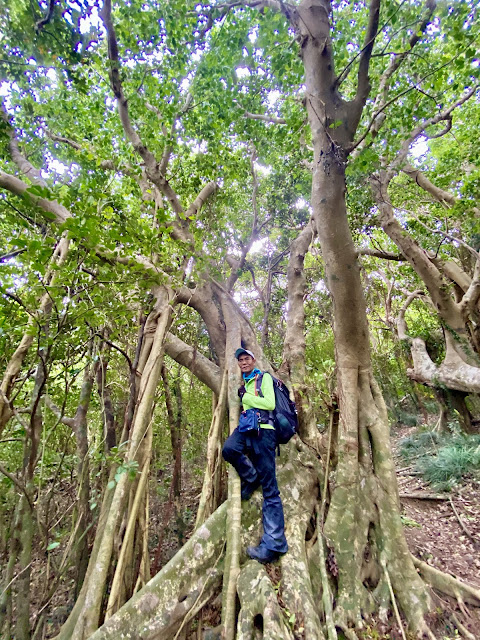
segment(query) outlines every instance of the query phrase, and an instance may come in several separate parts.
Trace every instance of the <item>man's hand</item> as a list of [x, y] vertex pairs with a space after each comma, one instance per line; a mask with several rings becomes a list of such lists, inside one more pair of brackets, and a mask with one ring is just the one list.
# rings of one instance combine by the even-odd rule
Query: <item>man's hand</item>
[[243, 385], [239, 387], [238, 392], [237, 392], [240, 399], [241, 400], [242, 400], [244, 395], [246, 392], [246, 390], [245, 385]]

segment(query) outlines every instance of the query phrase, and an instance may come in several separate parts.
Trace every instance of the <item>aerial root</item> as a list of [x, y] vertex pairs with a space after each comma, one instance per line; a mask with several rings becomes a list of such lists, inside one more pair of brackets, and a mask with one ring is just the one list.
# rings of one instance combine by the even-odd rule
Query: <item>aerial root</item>
[[412, 556], [414, 564], [423, 579], [435, 589], [456, 599], [461, 609], [465, 614], [464, 603], [471, 604], [480, 608], [480, 590], [468, 584], [462, 582], [451, 575], [443, 572]]
[[278, 603], [274, 588], [263, 566], [254, 561], [248, 561], [242, 569], [237, 581], [237, 590], [241, 605], [237, 629], [237, 640], [254, 640], [256, 633], [255, 629], [261, 624], [264, 637], [273, 640], [293, 640], [293, 633], [283, 620], [285, 615]]

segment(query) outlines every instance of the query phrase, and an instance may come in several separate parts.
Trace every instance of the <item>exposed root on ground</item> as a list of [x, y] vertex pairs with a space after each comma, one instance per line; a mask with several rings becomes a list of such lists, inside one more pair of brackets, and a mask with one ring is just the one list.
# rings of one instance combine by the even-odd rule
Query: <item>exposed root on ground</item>
[[480, 590], [472, 586], [462, 582], [450, 574], [443, 572], [412, 556], [415, 565], [423, 579], [436, 590], [453, 597], [456, 599], [460, 607], [467, 603], [475, 606], [480, 607]]
[[[384, 459], [374, 459], [376, 476], [365, 477], [364, 491], [369, 493], [362, 504], [362, 493], [355, 493], [354, 507], [365, 517], [358, 520], [353, 541], [355, 573], [349, 580], [353, 589], [348, 600], [348, 591], [339, 599], [341, 563], [346, 563], [338, 537], [327, 536], [318, 520], [320, 487], [318, 461], [311, 449], [293, 444], [283, 448], [278, 478], [284, 505], [289, 552], [281, 559], [274, 579], [269, 578], [271, 571], [241, 555], [240, 570], [236, 585], [240, 603], [237, 621], [237, 637], [241, 640], [271, 639], [291, 640], [298, 635], [306, 640], [335, 639], [339, 628], [349, 640], [356, 640], [372, 619], [379, 618], [386, 622], [397, 604], [397, 624], [407, 621], [416, 637], [435, 638], [427, 623], [433, 605], [429, 597], [430, 587], [456, 598], [462, 611], [467, 603], [480, 606], [480, 591], [412, 557], [406, 549], [393, 546], [401, 531], [387, 519], [396, 501], [389, 502], [386, 494], [389, 469]], [[92, 640], [118, 639], [172, 640], [219, 589], [224, 571], [227, 502], [216, 511], [167, 565], [92, 636]], [[261, 491], [256, 491], [249, 503], [242, 503], [242, 548], [258, 543], [261, 533]], [[377, 424], [370, 424], [371, 440], [376, 445], [381, 433]], [[455, 626], [469, 640], [468, 631], [457, 618]], [[341, 517], [337, 522], [343, 526], [346, 522]]]

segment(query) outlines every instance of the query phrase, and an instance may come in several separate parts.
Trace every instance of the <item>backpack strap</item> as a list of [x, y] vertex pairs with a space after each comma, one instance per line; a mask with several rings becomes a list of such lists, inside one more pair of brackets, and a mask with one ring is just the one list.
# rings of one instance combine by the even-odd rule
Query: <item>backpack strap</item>
[[262, 371], [261, 373], [256, 375], [255, 378], [255, 395], [257, 395], [262, 398], [264, 397], [261, 388], [264, 373]]

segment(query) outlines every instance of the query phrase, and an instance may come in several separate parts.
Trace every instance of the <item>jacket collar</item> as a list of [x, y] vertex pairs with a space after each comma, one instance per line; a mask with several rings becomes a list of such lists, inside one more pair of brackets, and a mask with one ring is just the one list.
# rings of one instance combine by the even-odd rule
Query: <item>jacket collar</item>
[[248, 382], [254, 378], [256, 377], [254, 376], [261, 374], [261, 371], [257, 368], [255, 368], [248, 374], [243, 373], [242, 376], [244, 381], [247, 382]]

